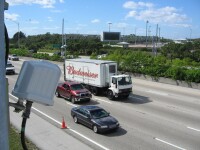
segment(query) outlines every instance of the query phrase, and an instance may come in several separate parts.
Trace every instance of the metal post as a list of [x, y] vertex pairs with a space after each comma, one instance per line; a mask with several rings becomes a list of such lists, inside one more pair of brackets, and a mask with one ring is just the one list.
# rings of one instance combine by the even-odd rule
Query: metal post
[[136, 39], [137, 41], [136, 32], [137, 28], [135, 26], [135, 46], [136, 44]]
[[9, 118], [8, 111], [8, 98], [6, 93], [7, 91], [6, 84], [5, 71], [6, 73], [5, 64], [5, 52], [6, 54], [5, 47], [5, 36], [4, 19], [4, 8], [5, 2], [6, 1], [2, 0], [0, 2], [0, 145], [1, 149], [5, 150], [9, 150], [9, 146], [8, 129], [9, 126], [8, 122]]
[[159, 47], [161, 47], [160, 38], [160, 26], [159, 29], [159, 38], [158, 39]]
[[110, 31], [110, 25], [113, 23], [109, 22], [108, 25], [109, 23], [109, 33]]
[[18, 42], [17, 40], [18, 44], [18, 48], [20, 48], [20, 33], [19, 22], [13, 20], [8, 18], [5, 19], [7, 19], [11, 21], [12, 21], [17, 24], [18, 30]]
[[64, 44], [64, 18], [62, 21], [62, 44], [61, 49], [60, 53], [61, 51], [61, 56], [63, 56], [62, 53], [63, 55], [63, 51], [62, 47]]
[[147, 29], [149, 21], [147, 19], [146, 24], [146, 49], [147, 47]]
[[190, 40], [188, 41], [192, 42], [191, 41], [192, 30], [190, 26]]
[[20, 33], [19, 26], [19, 22], [17, 22], [18, 28], [18, 48], [20, 48]]
[[157, 48], [158, 38], [158, 25], [157, 23], [156, 30], [156, 46]]

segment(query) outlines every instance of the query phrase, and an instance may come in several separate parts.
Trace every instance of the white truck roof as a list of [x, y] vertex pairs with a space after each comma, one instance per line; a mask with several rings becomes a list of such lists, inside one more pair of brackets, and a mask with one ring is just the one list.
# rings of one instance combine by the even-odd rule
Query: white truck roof
[[100, 64], [104, 64], [113, 63], [117, 63], [114, 61], [103, 60], [89, 59], [66, 59], [66, 61], [70, 61], [79, 62], [89, 63]]

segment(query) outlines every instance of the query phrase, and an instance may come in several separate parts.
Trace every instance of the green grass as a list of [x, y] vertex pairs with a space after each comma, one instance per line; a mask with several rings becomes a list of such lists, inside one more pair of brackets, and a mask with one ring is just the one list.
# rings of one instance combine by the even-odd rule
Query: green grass
[[[17, 130], [11, 125], [10, 127], [9, 140], [9, 144], [10, 150], [23, 150], [23, 149], [21, 145], [20, 132]], [[26, 139], [26, 143], [28, 150], [39, 150], [33, 143]]]

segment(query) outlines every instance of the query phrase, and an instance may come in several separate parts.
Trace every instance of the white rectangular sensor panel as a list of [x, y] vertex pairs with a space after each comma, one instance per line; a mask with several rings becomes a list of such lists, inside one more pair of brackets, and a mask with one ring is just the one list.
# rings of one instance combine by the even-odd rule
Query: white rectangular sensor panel
[[27, 100], [39, 103], [46, 105], [53, 105], [54, 101], [53, 100], [55, 92], [58, 82], [60, 78], [61, 72], [60, 68], [56, 65], [47, 61], [25, 61], [22, 66], [21, 70], [16, 83], [12, 92], [12, 94], [21, 99]]

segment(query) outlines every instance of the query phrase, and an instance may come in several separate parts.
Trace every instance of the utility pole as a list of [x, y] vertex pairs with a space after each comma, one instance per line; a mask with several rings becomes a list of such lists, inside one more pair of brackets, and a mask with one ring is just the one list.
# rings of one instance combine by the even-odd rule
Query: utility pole
[[160, 26], [159, 29], [159, 38], [158, 39], [159, 47], [161, 47], [160, 38]]
[[146, 49], [147, 47], [147, 30], [149, 21], [147, 19], [146, 24]]
[[4, 10], [7, 10], [8, 8], [8, 3], [7, 3], [3, 0], [1, 0], [0, 3], [0, 146], [2, 150], [9, 150], [9, 140], [8, 136], [9, 124], [9, 116], [8, 103], [8, 99], [6, 77], [5, 72], [6, 74], [5, 63], [5, 56], [6, 52], [5, 47], [5, 36], [4, 17]]
[[137, 35], [136, 37], [136, 32], [137, 28], [135, 26], [135, 44], [136, 46]]
[[156, 30], [156, 35], [155, 40], [155, 44], [154, 53], [156, 57], [157, 54], [157, 49], [158, 37], [158, 25], [157, 23]]
[[112, 23], [110, 22], [108, 23], [109, 27], [109, 33], [110, 31], [110, 27]]

